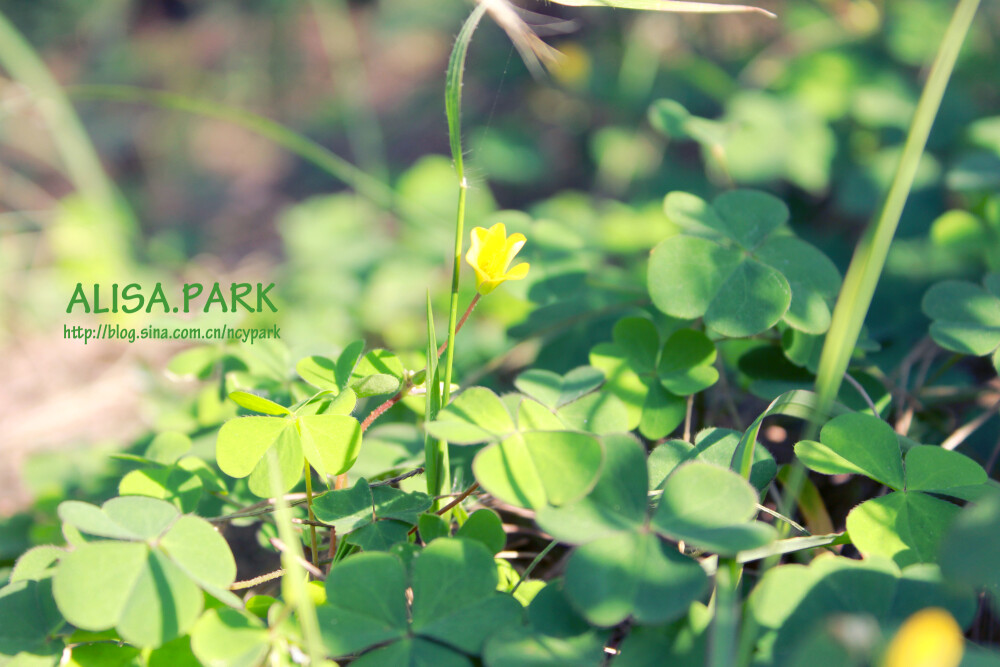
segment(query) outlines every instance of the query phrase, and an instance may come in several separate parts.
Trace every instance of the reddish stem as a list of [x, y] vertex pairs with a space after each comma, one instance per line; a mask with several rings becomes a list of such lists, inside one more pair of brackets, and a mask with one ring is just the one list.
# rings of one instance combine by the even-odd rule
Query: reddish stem
[[[375, 420], [404, 397], [404, 392], [401, 391], [375, 408], [361, 424], [361, 431], [363, 432], [367, 430]], [[472, 300], [456, 326], [456, 334], [462, 327], [480, 300], [481, 295], [477, 293]], [[440, 357], [447, 348], [447, 341], [438, 349], [437, 356]], [[346, 476], [344, 476], [344, 487], [337, 486], [337, 488], [342, 488], [346, 487]], [[432, 381], [432, 378], [427, 378], [426, 382]], [[338, 477], [338, 484], [341, 479]]]

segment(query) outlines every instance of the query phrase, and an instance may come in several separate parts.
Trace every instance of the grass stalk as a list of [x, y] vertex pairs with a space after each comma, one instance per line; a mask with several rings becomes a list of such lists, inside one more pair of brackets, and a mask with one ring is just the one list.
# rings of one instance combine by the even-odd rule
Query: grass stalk
[[136, 229], [135, 223], [106, 172], [88, 135], [62, 87], [33, 48], [10, 21], [0, 11], [0, 64], [12, 77], [31, 91], [36, 98], [37, 108], [44, 119], [69, 179], [79, 194], [90, 204], [96, 225], [108, 226], [110, 232], [109, 239], [133, 240]]
[[[453, 368], [458, 315], [458, 307], [461, 261], [464, 237], [464, 227], [468, 186], [463, 161], [460, 117], [461, 113], [461, 92], [466, 56], [472, 36], [486, 10], [486, 4], [481, 4], [474, 9], [460, 31], [450, 57], [446, 78], [445, 99], [450, 145], [458, 181], [458, 200], [456, 217], [447, 345], [442, 382], [441, 406], [447, 405], [450, 398], [450, 390]], [[441, 495], [445, 487], [443, 483], [449, 466], [447, 442], [431, 439], [426, 449], [428, 473], [428, 493], [433, 497]]]

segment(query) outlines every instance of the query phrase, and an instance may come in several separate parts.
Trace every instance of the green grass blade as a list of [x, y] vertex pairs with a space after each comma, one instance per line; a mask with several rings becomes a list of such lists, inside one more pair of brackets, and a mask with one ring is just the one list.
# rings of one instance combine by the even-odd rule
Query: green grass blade
[[[462, 150], [461, 123], [461, 92], [467, 51], [472, 36], [487, 8], [486, 4], [480, 4], [473, 11], [462, 26], [450, 56], [446, 77], [445, 100], [450, 146], [458, 179], [459, 191], [456, 222], [449, 310], [449, 323], [446, 355], [444, 366], [441, 405], [447, 405], [450, 398], [450, 389], [453, 371], [455, 341], [458, 313], [458, 298], [464, 231], [464, 222], [468, 184], [465, 177]], [[435, 460], [448, 463], [447, 442], [436, 441], [433, 453]], [[440, 495], [444, 489], [443, 484], [446, 473], [440, 473], [435, 488], [429, 488], [429, 495]]]
[[94, 211], [96, 224], [107, 226], [112, 238], [133, 239], [136, 229], [135, 221], [105, 171], [85, 129], [63, 90], [39, 56], [11, 22], [0, 12], [0, 65], [15, 79], [31, 91], [39, 100], [37, 107], [45, 120], [68, 177], [80, 195], [89, 202]]
[[472, 36], [487, 8], [486, 3], [478, 5], [470, 15], [460, 31], [450, 56], [447, 70], [446, 81], [445, 101], [451, 151], [460, 183], [464, 183], [465, 179], [462, 147], [460, 118], [461, 114], [462, 85], [467, 51]]
[[399, 198], [389, 185], [373, 177], [311, 139], [261, 115], [209, 101], [174, 93], [148, 90], [130, 86], [107, 85], [103, 86], [78, 86], [70, 91], [75, 98], [142, 104], [168, 110], [179, 111], [222, 121], [242, 127], [280, 146], [316, 166], [368, 199], [405, 217], [426, 220], [433, 219], [427, 211]]
[[855, 251], [834, 310], [832, 322], [823, 347], [816, 380], [819, 413], [825, 413], [837, 395], [868, 311], [913, 181], [932, 126], [959, 53], [979, 4], [979, 0], [960, 0], [949, 24], [917, 106], [898, 167], [879, 216], [860, 241]]

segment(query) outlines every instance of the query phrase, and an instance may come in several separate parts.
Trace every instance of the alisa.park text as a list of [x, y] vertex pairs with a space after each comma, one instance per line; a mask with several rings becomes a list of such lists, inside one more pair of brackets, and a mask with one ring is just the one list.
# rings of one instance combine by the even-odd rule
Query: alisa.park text
[[65, 312], [100, 313], [135, 313], [141, 311], [148, 313], [188, 313], [193, 311], [248, 312], [277, 312], [277, 308], [267, 295], [275, 284], [230, 283], [227, 288], [218, 283], [207, 285], [199, 283], [185, 283], [180, 294], [174, 294], [170, 300], [159, 281], [150, 291], [138, 283], [104, 285], [94, 284], [86, 287], [81, 283], [77, 283]]

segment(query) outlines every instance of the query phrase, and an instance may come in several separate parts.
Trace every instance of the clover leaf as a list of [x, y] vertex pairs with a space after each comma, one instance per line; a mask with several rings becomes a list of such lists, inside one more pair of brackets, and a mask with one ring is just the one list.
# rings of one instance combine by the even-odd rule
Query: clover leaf
[[[253, 416], [235, 418], [225, 422], [219, 431], [216, 444], [216, 459], [221, 470], [234, 478], [249, 477], [249, 489], [259, 497], [270, 497], [270, 462], [267, 453], [273, 446], [276, 451], [283, 492], [292, 488], [301, 480], [303, 456], [322, 478], [343, 473], [351, 467], [358, 456], [361, 440], [361, 428], [357, 420], [347, 414], [335, 414], [336, 410], [348, 412], [353, 408], [353, 401], [334, 401], [327, 409], [328, 413], [297, 415], [276, 404], [288, 413], [285, 417]], [[236, 398], [247, 402], [245, 394]], [[257, 406], [270, 409], [268, 405]]]
[[933, 320], [930, 329], [930, 335], [937, 344], [944, 348], [957, 353], [978, 356], [993, 354], [993, 365], [1000, 370], [1000, 274], [992, 273], [985, 277], [981, 286], [965, 281], [950, 280], [935, 284], [925, 294], [921, 304], [923, 312]]
[[869, 557], [861, 561], [835, 556], [815, 559], [807, 566], [795, 564], [782, 565], [769, 570], [750, 595], [748, 601], [749, 612], [763, 630], [759, 646], [762, 661], [768, 664], [791, 664], [790, 657], [800, 653], [817, 632], [823, 632], [834, 620], [848, 614], [871, 617], [883, 628], [900, 622], [918, 610], [930, 606], [945, 608], [964, 626], [971, 622], [976, 607], [974, 595], [943, 585], [937, 567], [924, 565], [902, 568], [885, 558]]
[[157, 647], [188, 631], [202, 612], [204, 601], [203, 590], [225, 602], [238, 606], [240, 601], [227, 591], [236, 574], [236, 565], [226, 541], [208, 522], [191, 515], [181, 515], [175, 506], [162, 500], [140, 496], [112, 498], [101, 507], [78, 501], [65, 501], [58, 506], [60, 519], [82, 533], [104, 539], [84, 542], [62, 557], [53, 579], [53, 594], [59, 610], [67, 621], [84, 630], [100, 631], [115, 628], [123, 639], [139, 647]]
[[644, 450], [634, 437], [623, 434], [605, 437], [606, 459], [601, 478], [590, 495], [565, 507], [542, 507], [535, 517], [540, 527], [560, 541], [580, 545], [567, 562], [565, 588], [569, 601], [592, 624], [608, 628], [630, 617], [640, 624], [662, 623], [680, 617], [707, 586], [707, 577], [697, 562], [665, 544], [662, 538], [678, 539], [727, 555], [773, 542], [774, 529], [751, 520], [756, 511], [756, 493], [744, 479], [725, 468], [699, 462], [684, 464], [668, 478], [659, 507], [650, 515], [647, 506], [648, 472]]
[[847, 530], [854, 544], [862, 554], [888, 556], [901, 566], [934, 562], [944, 534], [959, 511], [959, 507], [930, 493], [965, 499], [978, 497], [986, 488], [987, 475], [979, 465], [964, 455], [935, 446], [915, 445], [908, 450], [904, 459], [896, 433], [884, 422], [870, 415], [849, 413], [831, 419], [821, 430], [819, 442], [801, 441], [795, 445], [796, 456], [810, 469], [826, 474], [862, 474], [888, 486], [894, 492], [868, 500], [854, 508], [847, 516]]
[[[328, 603], [317, 608], [324, 642], [333, 656], [342, 657], [361, 653], [372, 647], [376, 647], [352, 664], [372, 665], [426, 664], [470, 666], [469, 655], [479, 655], [485, 642], [494, 632], [519, 622], [522, 606], [510, 596], [496, 591], [498, 577], [492, 554], [480, 543], [459, 538], [441, 538], [416, 554], [410, 575], [399, 556], [389, 553], [365, 553], [349, 557], [332, 570], [326, 582]], [[408, 588], [413, 593], [408, 604]]]
[[[473, 471], [480, 484], [490, 493], [504, 501], [521, 507], [538, 508], [547, 504], [560, 505], [579, 499], [591, 490], [596, 482], [603, 460], [603, 449], [599, 440], [590, 434], [566, 429], [565, 422], [537, 402], [525, 398], [520, 404], [517, 423], [500, 398], [486, 388], [474, 387], [465, 391], [440, 412], [436, 420], [426, 424], [427, 431], [434, 437], [455, 444], [493, 443], [477, 453], [473, 461]], [[540, 421], [545, 421], [545, 430], [538, 430]], [[580, 400], [569, 403], [566, 407], [574, 405]]]
[[362, 356], [364, 341], [358, 340], [346, 346], [336, 360], [321, 356], [312, 356], [301, 359], [296, 366], [296, 370], [301, 378], [315, 387], [338, 394], [348, 388], [352, 389], [358, 397], [364, 397], [394, 393], [402, 386], [405, 371], [402, 363], [394, 353], [383, 349], [372, 350]]
[[831, 318], [830, 302], [840, 287], [840, 276], [832, 262], [819, 250], [791, 234], [786, 225], [789, 214], [784, 202], [766, 193], [750, 190], [736, 190], [720, 195], [711, 205], [694, 195], [682, 192], [669, 193], [664, 203], [667, 216], [685, 231], [681, 234], [667, 238], [652, 251], [648, 271], [648, 286], [654, 305], [668, 315], [683, 319], [703, 318], [708, 327], [728, 337], [747, 337], [764, 331], [783, 320], [791, 327], [809, 333], [819, 334], [827, 331]]
[[334, 527], [338, 536], [347, 536], [348, 542], [362, 547], [365, 551], [384, 550], [401, 541], [405, 541], [409, 527], [416, 524], [420, 514], [431, 507], [431, 497], [419, 492], [408, 493], [388, 486], [370, 486], [366, 479], [360, 478], [352, 489], [334, 490], [314, 498], [313, 509], [317, 519]]
[[654, 441], [665, 437], [683, 421], [686, 403], [683, 397], [702, 391], [718, 381], [718, 372], [714, 367], [716, 352], [714, 345], [703, 333], [690, 329], [675, 331], [662, 346], [656, 327], [650, 320], [640, 317], [626, 317], [617, 322], [612, 333], [613, 342], [599, 344], [591, 350], [590, 363], [604, 373], [607, 379], [606, 391], [618, 397], [625, 403], [628, 413], [627, 429], [637, 428], [646, 437]]

